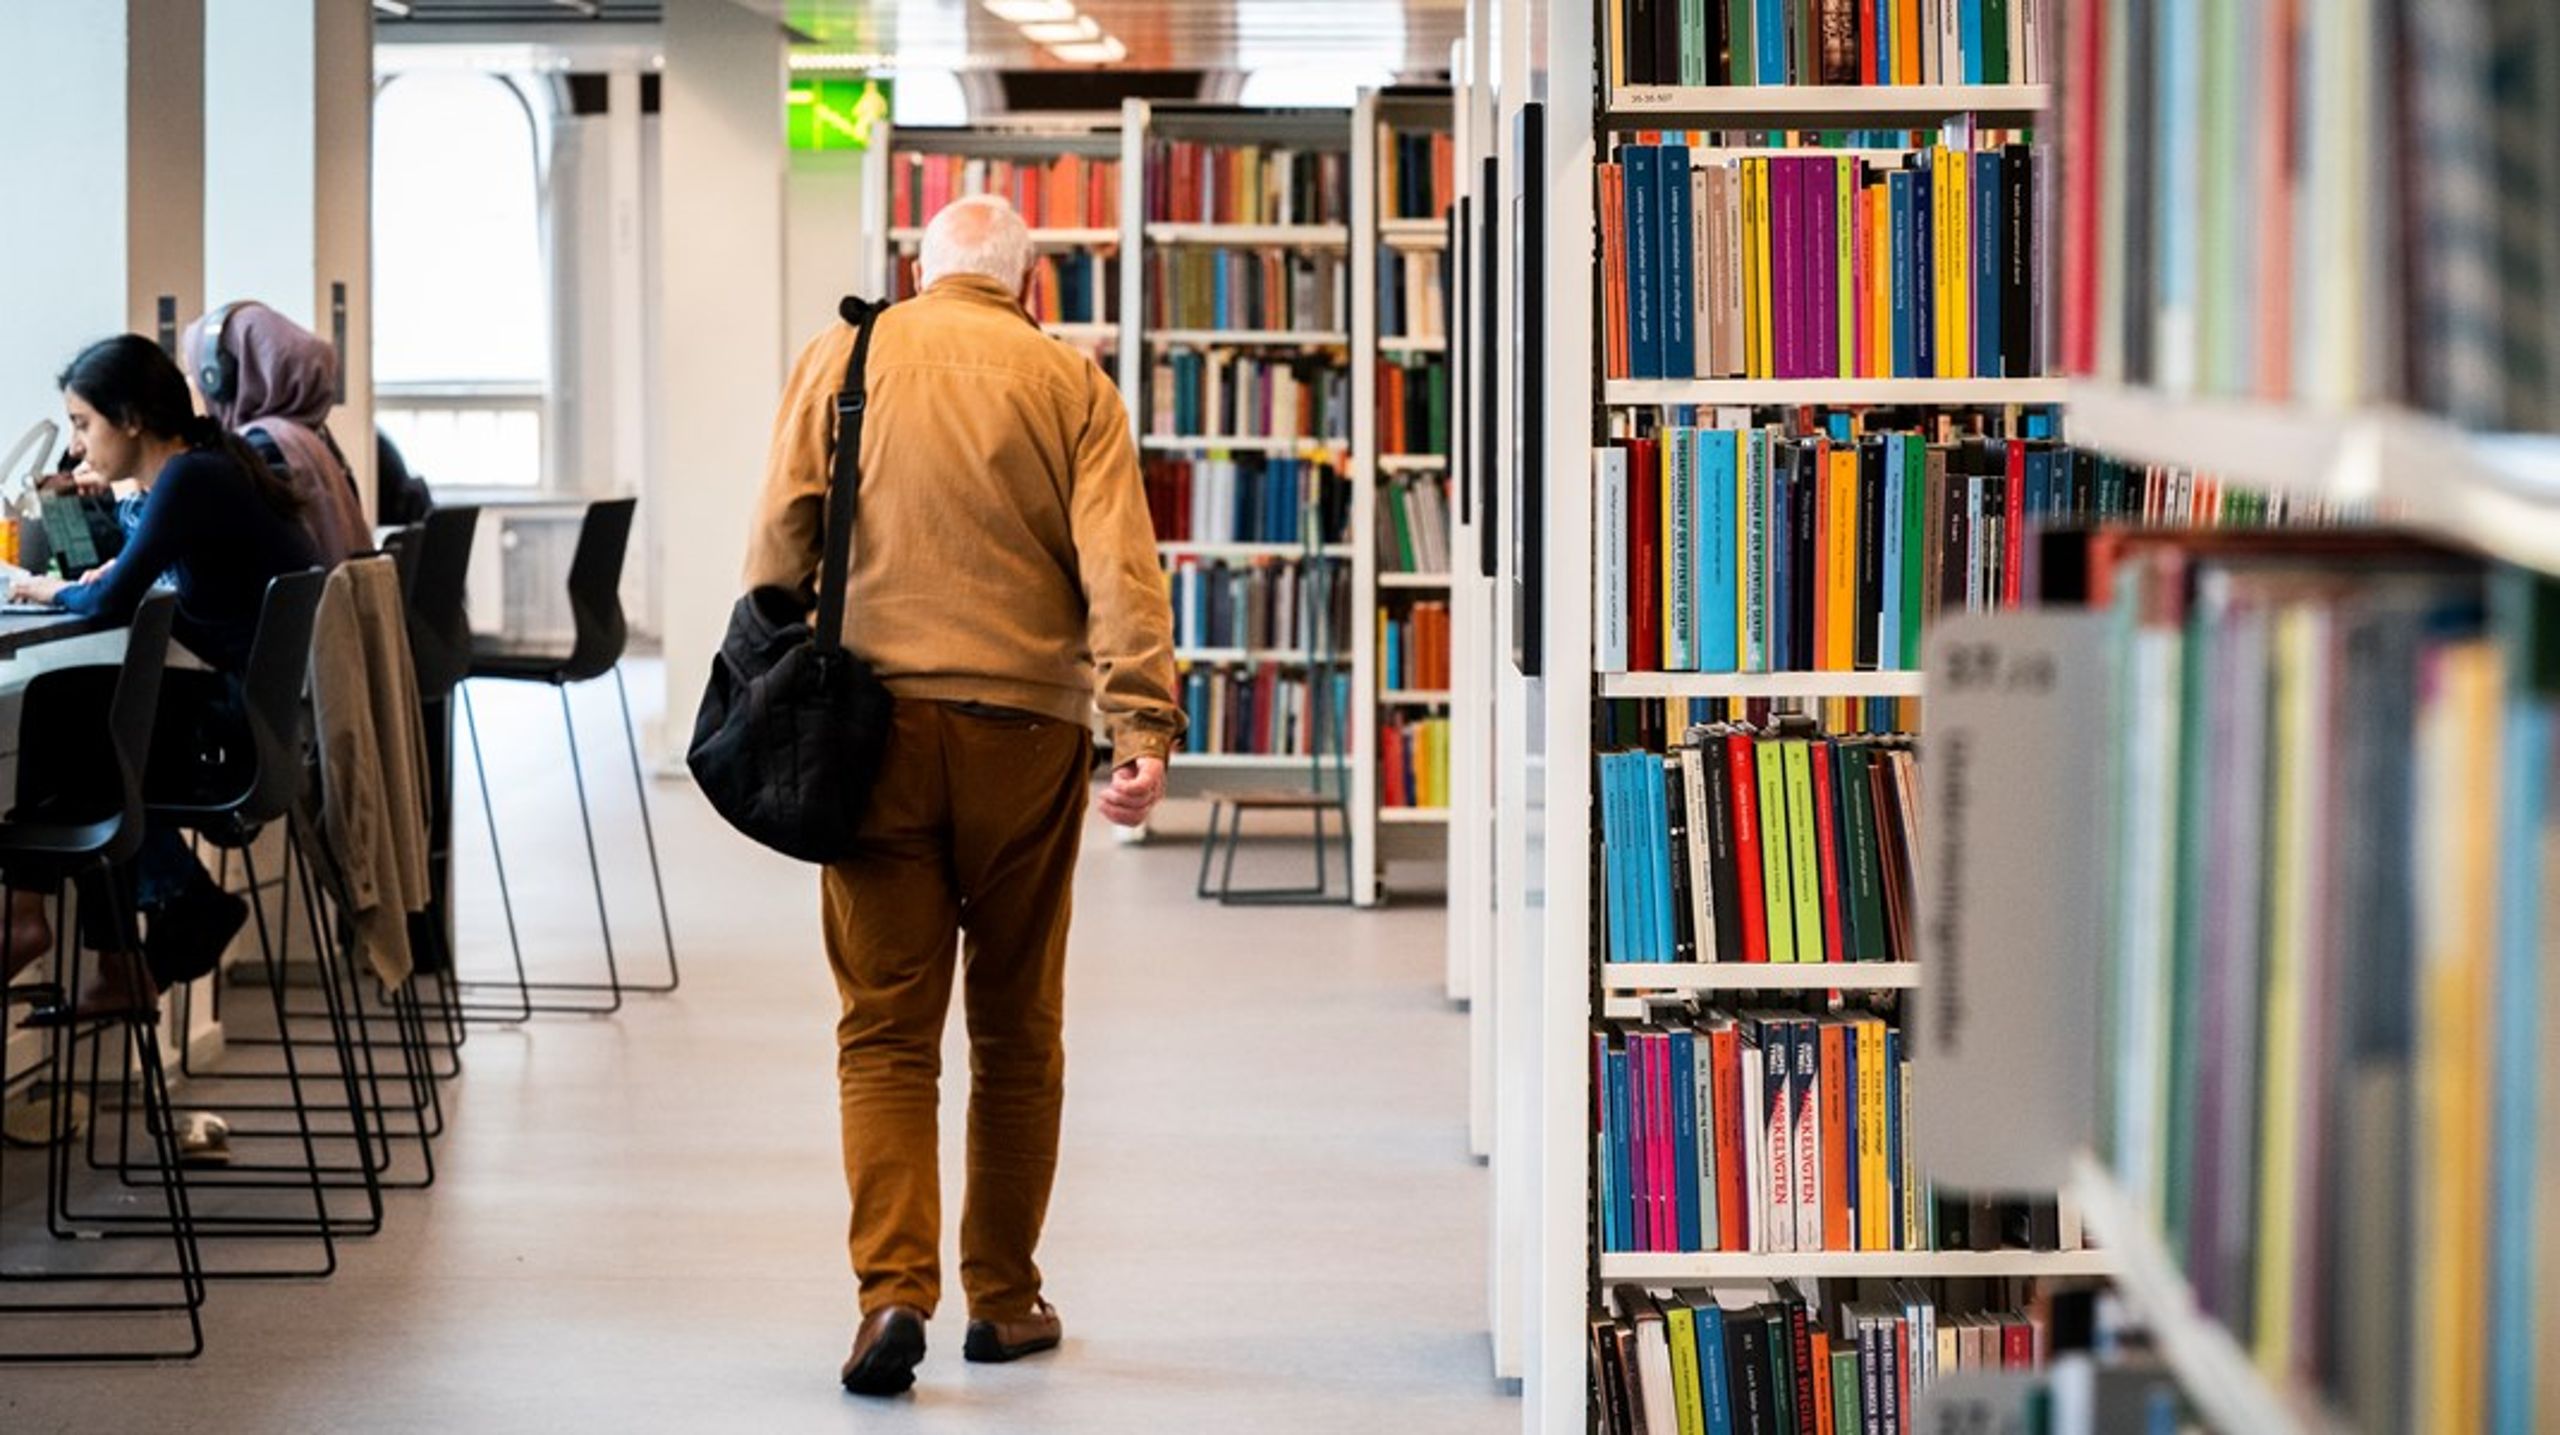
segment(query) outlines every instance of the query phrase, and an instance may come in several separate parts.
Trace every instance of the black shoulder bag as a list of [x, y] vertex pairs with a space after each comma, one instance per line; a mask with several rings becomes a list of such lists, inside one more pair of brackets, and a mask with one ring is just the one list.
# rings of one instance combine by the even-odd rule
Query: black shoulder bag
[[806, 862], [827, 863], [846, 860], [882, 761], [891, 718], [891, 697], [869, 664], [843, 649], [841, 639], [858, 485], [867, 353], [876, 319], [887, 306], [847, 297], [839, 313], [859, 330], [837, 400], [825, 518], [826, 538], [812, 624], [809, 601], [798, 590], [764, 585], [739, 598], [711, 672], [687, 755], [689, 768], [714, 809], [740, 832], [765, 846]]

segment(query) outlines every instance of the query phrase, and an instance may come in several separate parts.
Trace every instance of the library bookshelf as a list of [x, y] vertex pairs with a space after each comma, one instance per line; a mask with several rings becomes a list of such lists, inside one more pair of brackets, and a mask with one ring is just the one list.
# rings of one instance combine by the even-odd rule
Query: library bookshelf
[[[1365, 554], [1357, 517], [1373, 500], [1356, 470], [1347, 465], [1352, 435], [1272, 436], [1160, 431], [1152, 413], [1151, 366], [1157, 356], [1176, 348], [1206, 353], [1239, 351], [1336, 367], [1350, 364], [1349, 328], [1188, 327], [1148, 310], [1150, 268], [1158, 255], [1185, 249], [1345, 253], [1351, 244], [1350, 223], [1246, 223], [1150, 220], [1150, 153], [1159, 140], [1342, 153], [1347, 184], [1348, 112], [1337, 108], [1273, 108], [1133, 100], [1124, 102], [1117, 133], [1121, 171], [1119, 268], [1122, 303], [1117, 375], [1142, 455], [1208, 458], [1293, 457], [1341, 466], [1348, 480], [1351, 526], [1343, 543], [1162, 542], [1164, 557], [1240, 561], [1301, 558], [1340, 566], [1349, 579], [1351, 641], [1336, 651], [1177, 650], [1184, 669], [1276, 664], [1303, 672], [1348, 674], [1353, 718], [1336, 737], [1343, 750], [1341, 765], [1304, 754], [1178, 753], [1169, 768], [1175, 794], [1195, 793], [1246, 772], [1260, 785], [1334, 787], [1340, 771], [1346, 796], [1375, 761], [1374, 738], [1356, 723], [1362, 694], [1374, 683], [1357, 642], [1376, 600], [1360, 576]], [[1373, 858], [1376, 828], [1350, 803], [1352, 869], [1356, 876]]]
[[[881, 217], [882, 242], [869, 267], [875, 277], [869, 292], [895, 298], [911, 291], [911, 268], [923, 241], [922, 206], [911, 202], [902, 215], [893, 191], [919, 163], [1047, 164], [1067, 157], [1117, 162], [1122, 146], [1114, 128], [1081, 120], [1029, 120], [953, 127], [882, 127], [887, 139], [870, 149], [865, 173], [866, 211]], [[1042, 262], [1079, 259], [1090, 265], [1091, 313], [1046, 316], [1043, 330], [1091, 354], [1110, 372], [1119, 340], [1118, 316], [1111, 305], [1113, 259], [1125, 241], [1126, 225], [1050, 225], [1037, 215], [1025, 215]], [[956, 196], [965, 186], [954, 185], [950, 192]]]
[[[1818, 129], [1923, 129], [1969, 116], [1998, 127], [2035, 123], [2049, 101], [2045, 86], [1607, 88], [1601, 4], [1555, 6], [1524, 58], [1503, 57], [1496, 141], [1502, 206], [1535, 203], [1545, 246], [1527, 283], [1504, 253], [1499, 334], [1536, 336], [1504, 370], [1503, 398], [1542, 393], [1550, 419], [1535, 448], [1513, 445], [1495, 490], [1529, 506], [1544, 563], [1526, 575], [1521, 512], [1500, 515], [1505, 586], [1536, 577], [1542, 637], [1533, 677], [1501, 680], [1503, 739], [1497, 762], [1504, 825], [1497, 862], [1525, 861], [1527, 894], [1497, 920], [1496, 991], [1531, 1008], [1501, 1013], [1501, 1086], [1526, 1093], [1496, 1115], [1496, 1315], [1518, 1312], [1525, 1429], [1560, 1433], [1590, 1428], [1589, 1336], [1609, 1286], [1623, 1282], [1656, 1287], [1813, 1279], [2107, 1279], [2117, 1264], [2112, 1250], [1605, 1254], [1594, 1215], [1592, 1041], [1596, 1021], [1640, 1015], [1649, 999], [1835, 992], [1872, 996], [1926, 991], [1920, 964], [1606, 963], [1596, 772], [1603, 702], [1739, 699], [1923, 698], [1927, 681], [1920, 671], [1602, 672], [1597, 665], [1595, 453], [1624, 410], [1647, 407], [2046, 406], [2067, 400], [2068, 386], [2049, 379], [1606, 380], [1599, 364], [1597, 168], [1617, 139], [1665, 129], [1756, 134]], [[1506, 621], [1497, 652], [1517, 633]]]
[[[1351, 113], [1352, 203], [1350, 266], [1352, 329], [1352, 460], [1356, 491], [1365, 495], [1354, 520], [1357, 609], [1365, 617], [1353, 636], [1359, 671], [1369, 676], [1355, 691], [1353, 724], [1373, 760], [1353, 778], [1354, 827], [1369, 826], [1373, 837], [1354, 873], [1355, 902], [1366, 906], [1382, 899], [1381, 871], [1393, 828], [1432, 845], [1444, 859], [1447, 823], [1421, 814], [1446, 809], [1389, 805], [1384, 771], [1386, 738], [1397, 719], [1447, 717], [1453, 695], [1447, 690], [1397, 689], [1387, 686], [1377, 616], [1410, 614], [1414, 602], [1444, 602], [1451, 597], [1444, 582], [1394, 570], [1385, 557], [1393, 536], [1382, 531], [1381, 498], [1391, 497], [1403, 482], [1434, 484], [1446, 515], [1446, 496], [1447, 452], [1386, 454], [1379, 381], [1382, 356], [1448, 354], [1447, 328], [1431, 332], [1386, 332], [1382, 322], [1380, 286], [1385, 267], [1416, 253], [1437, 257], [1446, 277], [1448, 216], [1402, 217], [1392, 213], [1381, 185], [1393, 159], [1385, 151], [1395, 135], [1450, 134], [1455, 121], [1452, 91], [1441, 86], [1400, 86], [1362, 92]], [[1445, 389], [1452, 375], [1445, 357], [1435, 361]]]

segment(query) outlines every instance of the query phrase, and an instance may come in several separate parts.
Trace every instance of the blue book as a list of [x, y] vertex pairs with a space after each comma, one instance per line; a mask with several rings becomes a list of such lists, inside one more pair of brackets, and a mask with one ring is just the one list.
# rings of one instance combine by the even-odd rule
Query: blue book
[[2002, 290], [2005, 279], [2000, 238], [2004, 221], [2001, 200], [2002, 156], [1996, 152], [1979, 152], [1972, 155], [1973, 246], [1971, 283], [1974, 297], [1975, 374], [1979, 377], [2002, 376]]
[[1604, 829], [1604, 871], [1608, 895], [1607, 944], [1611, 963], [1624, 963], [1632, 959], [1635, 912], [1629, 879], [1631, 850], [1622, 754], [1606, 753], [1600, 759], [1601, 794]]
[[1879, 668], [1896, 671], [1916, 664], [1916, 655], [1904, 655], [1901, 647], [1905, 512], [1903, 475], [1904, 445], [1911, 436], [1892, 432], [1884, 436], [1884, 481], [1881, 485], [1884, 511], [1878, 533], [1882, 548]]
[[1661, 373], [1666, 379], [1695, 377], [1696, 274], [1689, 153], [1684, 145], [1664, 145], [1657, 152], [1661, 237], [1658, 249], [1661, 260], [1664, 302], [1661, 317], [1662, 354]]
[[1753, 30], [1757, 45], [1754, 82], [1765, 86], [1792, 83], [1788, 63], [1786, 0], [1756, 0]]
[[1738, 431], [1707, 428], [1696, 432], [1699, 457], [1697, 534], [1700, 548], [1692, 566], [1697, 582], [1698, 669], [1709, 672], [1736, 672], [1739, 655], [1736, 573], [1739, 535], [1736, 508], [1739, 489], [1737, 463]]
[[1895, 8], [1890, 0], [1872, 0], [1869, 9], [1869, 29], [1875, 40], [1871, 49], [1873, 64], [1865, 69], [1862, 76], [1863, 82], [1871, 86], [1892, 83], [1892, 58], [1896, 52], [1893, 46], [1892, 12]]
[[1706, 1435], [1748, 1435], [1736, 1430], [1730, 1381], [1728, 1377], [1724, 1311], [1711, 1297], [1692, 1307], [1698, 1364], [1700, 1397]]
[[1885, 1085], [1886, 1151], [1891, 1250], [1909, 1250], [1911, 1245], [1905, 1219], [1910, 1203], [1906, 1198], [1902, 1108], [1904, 1098], [1903, 1035], [1897, 1026], [1886, 1028]]
[[1909, 171], [1911, 204], [1908, 219], [1910, 254], [1910, 283], [1914, 365], [1909, 375], [1919, 377], [1939, 377], [1934, 329], [1935, 313], [1935, 280], [1933, 205], [1934, 182], [1927, 151], [1922, 151]]
[[1972, 85], [1984, 84], [1983, 69], [1984, 37], [1983, 30], [1983, 0], [1959, 0], [1959, 42], [1961, 50], [1962, 83]]
[[1642, 766], [1637, 779], [1643, 783], [1648, 824], [1645, 843], [1650, 911], [1654, 937], [1651, 959], [1665, 964], [1677, 958], [1675, 917], [1672, 907], [1671, 859], [1666, 772], [1662, 758], [1650, 753], [1637, 754]]
[[1631, 1114], [1628, 1057], [1624, 1044], [1611, 1047], [1606, 1060], [1608, 1087], [1610, 1136], [1608, 1158], [1614, 1177], [1609, 1215], [1616, 1225], [1616, 1249], [1623, 1251], [1636, 1249], [1629, 1134]]
[[1698, 667], [1696, 563], [1698, 559], [1697, 500], [1698, 479], [1696, 430], [1674, 424], [1659, 430], [1661, 461], [1664, 473], [1662, 540], [1664, 599], [1667, 616], [1663, 631], [1664, 667], [1672, 671], [1695, 671]]
[[1699, 1195], [1697, 1179], [1697, 1125], [1694, 1081], [1695, 1037], [1692, 1030], [1676, 1026], [1668, 1032], [1667, 1043], [1671, 1082], [1674, 1159], [1676, 1178], [1675, 1206], [1678, 1250], [1684, 1252], [1702, 1251]]
[[[2538, 1108], [2555, 1097], [2539, 1087], [2537, 1070], [2550, 1034], [2540, 1026], [2542, 967], [2539, 918], [2546, 895], [2540, 880], [2540, 840], [2546, 821], [2553, 710], [2550, 700], [2517, 683], [2505, 696], [2505, 766], [2512, 775], [2501, 794], [2500, 898], [2495, 955], [2497, 1007], [2493, 1085], [2496, 1129], [2492, 1174], [2490, 1391], [2494, 1430], [2536, 1429], [2533, 1405], [2536, 1370], [2553, 1333], [2533, 1327]], [[2512, 568], [2497, 575], [2493, 596], [2499, 627], [2521, 636], [2549, 637], [2526, 619], [2535, 580]], [[2522, 642], [2510, 645], [2511, 670], [2531, 661]]]
[[1663, 304], [1658, 217], [1660, 150], [1652, 145], [1626, 145], [1620, 151], [1623, 173], [1623, 233], [1627, 256], [1626, 286], [1629, 332], [1630, 376], [1637, 379], [1662, 378], [1663, 344], [1661, 324]]
[[1825, 416], [1824, 427], [1834, 444], [1848, 444], [1854, 441], [1850, 416], [1846, 411], [1835, 411]]

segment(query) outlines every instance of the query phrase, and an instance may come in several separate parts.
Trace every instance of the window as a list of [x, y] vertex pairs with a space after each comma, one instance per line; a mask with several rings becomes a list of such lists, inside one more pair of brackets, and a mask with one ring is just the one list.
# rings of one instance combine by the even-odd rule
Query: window
[[416, 472], [451, 487], [535, 488], [541, 483], [548, 358], [548, 294], [539, 203], [541, 136], [523, 91], [499, 74], [461, 69], [424, 69], [392, 76], [376, 91], [374, 171], [374, 363], [377, 417]]

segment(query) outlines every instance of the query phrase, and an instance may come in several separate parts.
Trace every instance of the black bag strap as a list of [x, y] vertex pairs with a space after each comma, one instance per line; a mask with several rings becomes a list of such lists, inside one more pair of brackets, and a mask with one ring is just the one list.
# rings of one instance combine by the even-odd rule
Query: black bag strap
[[825, 510], [827, 534], [819, 581], [814, 639], [818, 651], [831, 651], [840, 646], [860, 475], [860, 449], [864, 412], [867, 404], [865, 370], [876, 319], [889, 305], [849, 296], [840, 301], [839, 315], [858, 332], [835, 404], [835, 426], [831, 449], [831, 469]]

